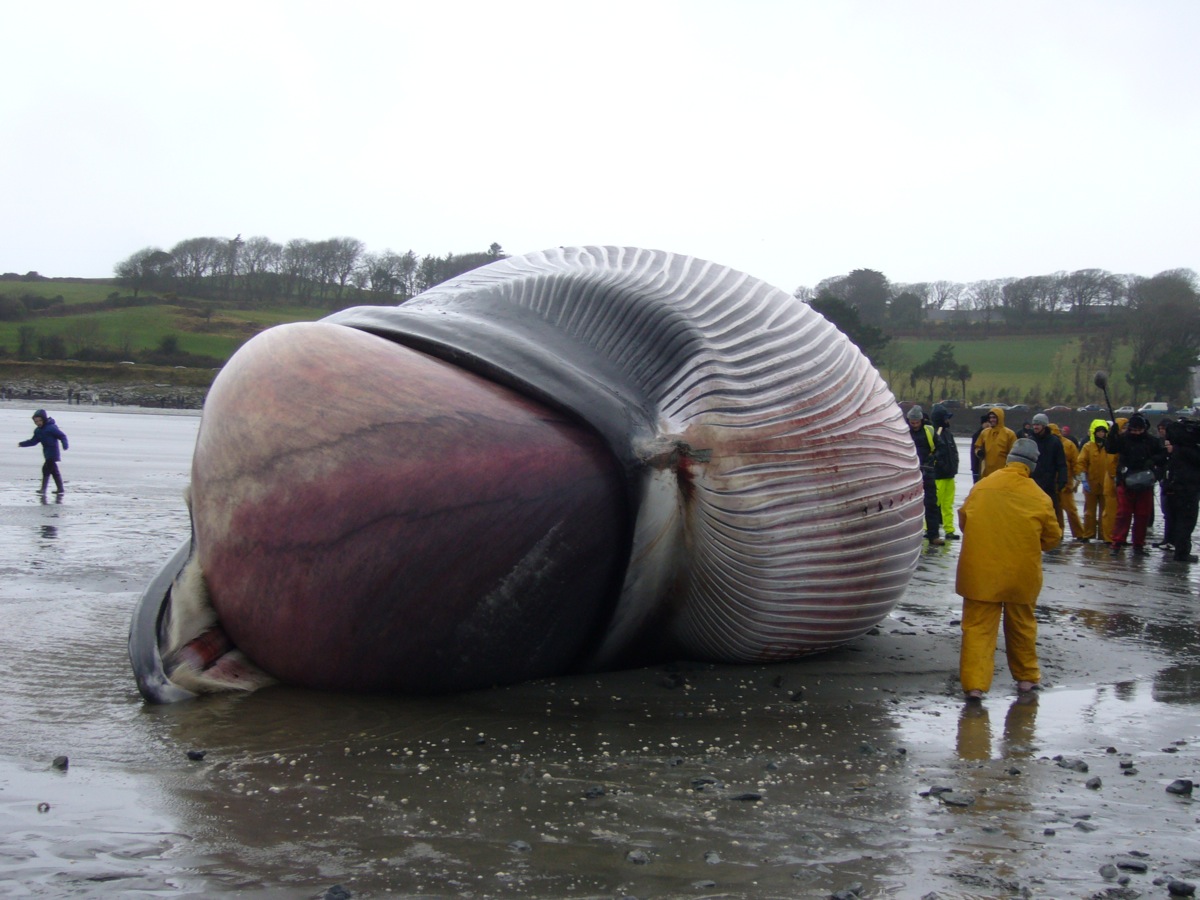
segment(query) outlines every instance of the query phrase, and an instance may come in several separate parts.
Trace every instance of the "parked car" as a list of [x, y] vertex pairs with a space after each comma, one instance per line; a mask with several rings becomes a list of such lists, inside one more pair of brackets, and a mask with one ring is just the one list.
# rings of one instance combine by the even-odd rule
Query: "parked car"
[[1061, 413], [1065, 412], [1068, 413], [1074, 411], [1071, 407], [1064, 405], [1055, 405], [1044, 409], [1043, 412], [1048, 413]]
[[1169, 404], [1165, 402], [1146, 402], [1137, 410], [1144, 415], [1167, 415], [1170, 411]]
[[1093, 403], [1077, 408], [1077, 412], [1101, 412], [1105, 411], [1104, 408], [1097, 404]]
[[1006, 408], [1007, 411], [1021, 413], [1030, 412], [1031, 410], [1029, 406], [1025, 404], [1015, 404]]
[[1115, 409], [1114, 413], [1119, 416], [1127, 416], [1131, 415], [1137, 411], [1133, 406], [1127, 405]]

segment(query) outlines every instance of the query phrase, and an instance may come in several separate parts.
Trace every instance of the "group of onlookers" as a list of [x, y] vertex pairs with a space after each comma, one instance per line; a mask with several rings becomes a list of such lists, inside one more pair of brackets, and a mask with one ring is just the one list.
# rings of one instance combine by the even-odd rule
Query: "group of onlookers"
[[[1170, 552], [1174, 561], [1193, 564], [1199, 558], [1190, 552], [1200, 498], [1200, 433], [1187, 419], [1160, 421], [1154, 435], [1146, 418], [1139, 412], [1111, 423], [1101, 418], [1091, 422], [1087, 441], [1080, 448], [1042, 413], [1033, 417], [1031, 438], [1037, 442], [1042, 455], [1032, 477], [1052, 499], [1060, 527], [1066, 522], [1074, 539], [1086, 543], [1098, 538], [1109, 545], [1111, 555], [1118, 556], [1127, 545], [1135, 555], [1147, 555], [1146, 539], [1157, 512], [1162, 516], [1162, 538], [1151, 546]], [[984, 417], [971, 445], [981, 465], [975, 480], [990, 473], [1004, 448], [1012, 446], [1019, 436], [1004, 425], [1003, 410], [995, 408]], [[1081, 486], [1084, 497], [1083, 516], [1081, 520], [1074, 497]]]
[[[1200, 422], [1186, 419], [1162, 421], [1153, 435], [1147, 419], [1139, 413], [1110, 422], [1099, 418], [1090, 423], [1088, 439], [1081, 447], [1043, 413], [1035, 414], [1024, 438], [1005, 425], [1003, 408], [991, 408], [970, 441], [973, 488], [958, 512], [958, 530], [953, 517], [953, 479], [959, 465], [949, 428], [950, 411], [938, 403], [928, 421], [919, 406], [905, 414], [924, 477], [925, 535], [931, 544], [943, 544], [938, 528], [950, 539], [962, 539], [955, 589], [963, 598], [960, 677], [967, 700], [976, 701], [990, 688], [1002, 615], [1007, 659], [1019, 693], [1026, 694], [1040, 686], [1033, 608], [1041, 585], [1041, 553], [1060, 544], [1065, 520], [1075, 541], [1104, 540], [1115, 558], [1128, 545], [1135, 555], [1147, 556], [1146, 541], [1155, 513], [1155, 491], [1158, 487], [1164, 537], [1153, 546], [1170, 552], [1176, 563], [1200, 562], [1190, 550], [1200, 502]], [[1074, 496], [1082, 486], [1085, 510], [1081, 521]]]

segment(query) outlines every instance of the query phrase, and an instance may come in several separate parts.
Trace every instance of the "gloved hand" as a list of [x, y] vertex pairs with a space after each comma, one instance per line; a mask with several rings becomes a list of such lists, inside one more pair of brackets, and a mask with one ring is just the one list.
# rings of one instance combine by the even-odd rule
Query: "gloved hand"
[[1082, 483], [1084, 493], [1090, 493], [1090, 489], [1088, 480], [1086, 474], [1080, 476]]

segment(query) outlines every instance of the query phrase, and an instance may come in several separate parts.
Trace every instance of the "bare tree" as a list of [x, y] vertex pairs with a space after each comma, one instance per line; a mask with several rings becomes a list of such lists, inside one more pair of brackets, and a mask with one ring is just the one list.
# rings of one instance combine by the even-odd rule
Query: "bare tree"
[[941, 280], [928, 283], [926, 295], [926, 305], [940, 310], [948, 308], [957, 309], [966, 286], [960, 283], [950, 281]]
[[1124, 285], [1120, 279], [1108, 272], [1100, 269], [1081, 269], [1064, 276], [1061, 283], [1062, 297], [1063, 301], [1080, 322], [1085, 322], [1091, 309], [1100, 305], [1114, 305], [1122, 298]]
[[205, 294], [204, 279], [211, 275], [217, 274], [218, 267], [226, 255], [228, 240], [223, 238], [209, 237], [189, 238], [176, 244], [171, 251], [176, 267], [176, 274], [183, 280], [185, 288], [189, 293], [199, 296]]

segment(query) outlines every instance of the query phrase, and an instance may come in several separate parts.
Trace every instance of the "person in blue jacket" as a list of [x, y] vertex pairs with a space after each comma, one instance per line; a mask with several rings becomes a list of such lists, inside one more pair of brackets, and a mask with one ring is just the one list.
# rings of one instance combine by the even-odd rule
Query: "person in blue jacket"
[[48, 417], [44, 409], [39, 409], [32, 416], [35, 426], [32, 437], [28, 440], [19, 442], [18, 446], [29, 447], [41, 444], [44, 457], [40, 492], [45, 492], [50, 478], [54, 480], [56, 487], [55, 494], [63, 494], [63, 481], [57, 465], [61, 458], [59, 446], [60, 441], [63, 450], [69, 449], [67, 435], [58, 427], [53, 418]]

